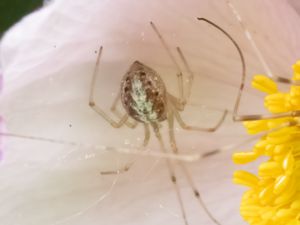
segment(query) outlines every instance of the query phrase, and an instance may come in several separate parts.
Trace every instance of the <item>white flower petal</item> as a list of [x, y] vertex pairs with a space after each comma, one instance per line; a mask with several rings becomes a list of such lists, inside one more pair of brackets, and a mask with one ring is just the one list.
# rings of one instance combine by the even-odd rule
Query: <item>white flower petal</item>
[[[128, 128], [114, 129], [88, 107], [90, 82], [98, 48], [104, 46], [97, 88], [97, 103], [108, 112], [118, 89], [120, 80], [133, 61], [138, 59], [158, 71], [166, 82], [168, 90], [177, 95], [176, 71], [174, 66], [149, 25], [149, 21], [154, 21], [176, 55], [175, 46], [181, 47], [196, 75], [191, 97], [193, 103], [210, 105], [220, 109], [232, 107], [240, 80], [241, 63], [231, 42], [213, 27], [197, 21], [196, 17], [208, 18], [227, 30], [240, 44], [246, 57], [248, 72], [247, 86], [253, 73], [264, 73], [262, 65], [245, 36], [242, 29], [225, 2], [204, 0], [198, 1], [140, 1], [56, 0], [44, 8], [26, 17], [5, 34], [0, 45], [1, 68], [5, 77], [4, 91], [0, 99], [0, 112], [5, 120], [9, 132], [105, 146], [124, 147], [137, 146], [142, 143], [143, 135], [141, 127], [133, 131]], [[157, 159], [150, 157], [139, 157], [133, 168], [127, 173], [114, 176], [100, 176], [100, 171], [113, 169], [135, 157], [86, 149], [27, 140], [7, 139], [5, 145], [5, 159], [1, 166], [0, 179], [1, 224], [33, 225], [38, 224], [160, 224], [165, 221], [174, 224], [183, 224], [175, 193], [170, 182], [167, 168], [163, 160], [156, 164]], [[297, 14], [287, 2], [279, 1], [258, 1], [233, 1], [273, 73], [289, 76], [289, 67], [297, 58], [299, 34]], [[208, 207], [222, 224], [242, 224], [238, 209], [241, 190], [230, 183], [233, 169], [229, 153], [215, 156], [197, 163], [187, 164]], [[191, 150], [204, 151], [240, 140], [243, 135], [243, 129], [240, 124], [232, 124], [229, 118], [223, 128], [214, 134], [176, 130], [177, 141], [182, 153]], [[190, 224], [209, 224], [208, 217], [194, 199], [180, 171], [177, 178], [184, 194], [185, 206]], [[189, 106], [183, 114], [184, 119], [193, 124], [210, 125], [222, 114]], [[242, 112], [259, 111], [262, 107], [262, 98], [250, 92], [243, 97]], [[157, 141], [152, 136], [151, 149], [158, 149]], [[164, 135], [167, 144], [167, 131]]]

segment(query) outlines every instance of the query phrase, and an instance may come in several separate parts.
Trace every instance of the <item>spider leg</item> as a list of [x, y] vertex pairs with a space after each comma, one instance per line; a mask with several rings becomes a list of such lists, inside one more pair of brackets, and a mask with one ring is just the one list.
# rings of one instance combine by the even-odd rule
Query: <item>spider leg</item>
[[[180, 192], [178, 184], [177, 185], [177, 180], [175, 172], [173, 165], [168, 158], [167, 160], [166, 158], [166, 162], [169, 172], [171, 181], [176, 192], [177, 197], [180, 207], [183, 220], [185, 225], [188, 225], [188, 223], [185, 210], [183, 203], [182, 197]], [[164, 144], [160, 133], [158, 124], [152, 124], [154, 131], [155, 135], [159, 141], [160, 145], [160, 148], [162, 152], [166, 153], [167, 151]]]
[[[191, 93], [192, 86], [194, 78], [194, 74], [190, 68], [190, 67], [185, 57], [180, 48], [181, 47], [177, 47], [176, 49], [179, 55], [179, 56], [183, 63], [188, 73], [188, 76], [186, 80], [187, 84], [187, 87], [185, 95], [185, 101], [187, 102], [190, 97]], [[184, 108], [184, 105], [183, 106]]]
[[97, 76], [100, 60], [102, 53], [103, 47], [101, 46], [99, 50], [97, 59], [93, 74], [92, 79], [90, 91], [89, 100], [89, 106], [97, 113], [104, 118], [107, 122], [111, 124], [112, 127], [117, 128], [121, 127], [127, 121], [129, 116], [126, 114], [121, 116], [118, 122], [114, 120], [109, 116], [95, 103], [94, 98], [94, 93]]
[[[187, 87], [185, 91], [184, 89], [183, 78], [183, 74], [175, 58], [167, 44], [163, 37], [156, 26], [153, 22], [149, 22], [154, 31], [157, 35], [161, 43], [165, 49], [171, 60], [174, 64], [178, 72], [177, 73], [178, 84], [179, 92], [179, 98], [172, 96], [173, 99], [176, 99], [176, 106], [177, 110], [182, 111], [183, 111], [191, 94], [191, 91], [194, 78], [194, 74], [191, 69], [180, 47], [176, 47], [177, 52], [185, 68], [188, 73], [188, 76], [186, 80], [187, 84]], [[224, 114], [227, 113], [225, 110]]]
[[184, 129], [188, 130], [192, 130], [208, 132], [213, 132], [217, 130], [221, 125], [224, 121], [227, 114], [227, 111], [225, 110], [222, 116], [219, 120], [215, 126], [206, 128], [196, 126], [192, 126], [185, 123], [181, 117], [181, 116], [177, 110], [174, 110], [174, 114], [176, 119], [181, 127]]
[[[124, 166], [119, 169], [111, 171], [104, 171], [100, 172], [102, 176], [103, 175], [110, 175], [123, 173], [129, 171], [129, 170], [137, 160], [137, 158], [135, 158], [129, 163], [128, 163]], [[146, 147], [148, 145], [150, 137], [150, 131], [149, 126], [148, 124], [144, 124], [144, 128], [145, 132], [144, 136], [143, 147]]]
[[[192, 178], [192, 177], [189, 172], [185, 166], [182, 162], [178, 162], [187, 180], [193, 191], [195, 197], [198, 201], [200, 205], [205, 211], [206, 213], [213, 222], [218, 225], [221, 225], [212, 214], [208, 209], [203, 201], [203, 200], [198, 189], [195, 184], [195, 183]], [[169, 135], [170, 140], [170, 144], [174, 153], [177, 154], [178, 152], [178, 150], [175, 138], [174, 131], [174, 115], [172, 110], [171, 110], [168, 115]]]
[[[194, 75], [189, 66], [185, 57], [182, 52], [182, 51], [178, 46], [176, 49], [189, 75], [186, 81], [188, 86], [186, 90], [186, 94], [185, 95], [184, 100], [176, 98], [176, 97], [170, 94], [169, 93], [169, 97], [170, 97], [173, 99], [177, 109], [180, 111], [183, 111], [184, 109], [191, 94], [192, 83], [194, 79]], [[183, 83], [182, 79], [177, 81], [182, 84], [178, 85], [180, 86], [178, 87], [183, 89]], [[182, 92], [183, 94], [183, 91]]]
[[[244, 56], [241, 49], [237, 43], [230, 34], [223, 29], [219, 26], [209, 20], [208, 20], [204, 18], [198, 18], [199, 21], [203, 21], [211, 25], [223, 33], [233, 44], [237, 50], [239, 54], [241, 60], [242, 66], [242, 77], [236, 101], [234, 106], [233, 115], [233, 120], [236, 121], [248, 121], [252, 120], [269, 119], [274, 118], [293, 117], [300, 116], [300, 110], [281, 113], [271, 114], [263, 114], [265, 115], [260, 114], [244, 115], [239, 115], [238, 112], [240, 105], [240, 101], [244, 90], [246, 75], [246, 66]], [[231, 8], [241, 24], [243, 25], [241, 22], [241, 18], [231, 3], [228, 3], [230, 8]], [[289, 82], [288, 79], [284, 78], [278, 78], [277, 80], [284, 83], [295, 83], [293, 82]], [[249, 35], [249, 31], [248, 34], [246, 29], [246, 31], [246, 35]], [[251, 41], [251, 37], [249, 40]]]
[[129, 170], [133, 164], [134, 163], [129, 163], [119, 169], [115, 170], [107, 171], [101, 171], [100, 174], [103, 175], [115, 175], [127, 172], [128, 170], [129, 172]]
[[145, 136], [144, 135], [143, 147], [146, 147], [148, 145], [150, 138], [150, 132], [149, 125], [148, 124], [144, 124]]
[[179, 124], [182, 128], [188, 130], [192, 130], [208, 132], [213, 132], [217, 130], [221, 125], [224, 121], [228, 112], [227, 110], [224, 110], [222, 115], [221, 117], [215, 126], [206, 128], [204, 128], [196, 126], [191, 126], [186, 124], [181, 117], [178, 111], [181, 111], [180, 108], [178, 110], [178, 105], [180, 105], [175, 97], [169, 94], [168, 93], [168, 98], [173, 106], [174, 107], [173, 112], [172, 114], [176, 116], [175, 117]]
[[[118, 110], [117, 105], [120, 99], [120, 92], [119, 92], [114, 101], [113, 102], [113, 103], [110, 109], [119, 119], [122, 118], [122, 113]], [[129, 122], [131, 121], [126, 121], [125, 124], [127, 127], [134, 129], [138, 124], [138, 122], [137, 121]]]
[[[154, 31], [157, 35], [162, 45], [165, 49], [172, 62], [173, 62], [177, 70], [177, 76], [179, 93], [179, 97], [180, 101], [183, 106], [183, 108], [187, 101], [184, 95], [183, 82], [183, 74], [174, 56], [171, 52], [171, 51], [163, 37], [159, 31], [156, 26], [153, 22], [150, 22], [150, 24]], [[178, 49], [177, 50], [178, 52]]]

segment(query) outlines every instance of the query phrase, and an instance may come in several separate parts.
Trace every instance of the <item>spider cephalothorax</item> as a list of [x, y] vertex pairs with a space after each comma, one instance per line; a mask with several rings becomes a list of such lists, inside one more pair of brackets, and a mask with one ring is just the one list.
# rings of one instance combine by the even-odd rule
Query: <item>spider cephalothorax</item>
[[158, 122], [162, 121], [166, 119], [166, 101], [167, 103], [166, 94], [166, 89], [164, 84], [162, 80], [158, 74], [154, 70], [147, 66], [137, 61], [135, 61], [131, 66], [129, 70], [125, 75], [122, 80], [121, 85], [121, 100], [124, 107], [129, 116], [140, 122], [148, 123], [153, 122]]

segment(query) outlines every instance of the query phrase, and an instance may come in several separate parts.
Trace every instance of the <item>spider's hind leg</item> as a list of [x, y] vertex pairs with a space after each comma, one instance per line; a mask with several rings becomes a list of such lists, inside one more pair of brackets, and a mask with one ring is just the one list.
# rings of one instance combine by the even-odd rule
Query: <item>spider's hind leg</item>
[[[103, 171], [102, 170], [101, 175], [111, 175], [123, 173], [127, 172], [133, 166], [137, 159], [138, 158], [134, 158], [130, 163], [128, 163], [124, 166], [119, 169], [110, 171]], [[149, 126], [148, 124], [144, 124], [144, 128], [145, 132], [144, 135], [143, 146], [141, 147], [146, 147], [148, 145], [150, 137], [150, 131]]]
[[[221, 225], [208, 209], [203, 201], [203, 200], [197, 187], [196, 186], [194, 181], [188, 170], [184, 164], [182, 162], [178, 161], [178, 163], [184, 174], [189, 184], [193, 191], [193, 193], [195, 197], [201, 206], [212, 221], [217, 225]], [[175, 138], [174, 131], [174, 113], [171, 109], [168, 115], [169, 135], [170, 140], [170, 144], [174, 153], [177, 154], [178, 152], [178, 150]]]
[[212, 127], [204, 128], [196, 126], [191, 126], [185, 123], [180, 114], [179, 115], [179, 111], [182, 111], [181, 105], [177, 98], [169, 94], [168, 93], [168, 98], [172, 105], [173, 105], [172, 114], [173, 118], [175, 116], [176, 119], [180, 126], [184, 129], [188, 130], [192, 130], [208, 132], [213, 132], [215, 131], [221, 126], [225, 119], [228, 112], [227, 110], [224, 110], [222, 115], [218, 121], [217, 121], [216, 125]]
[[[170, 177], [170, 179], [173, 185], [176, 192], [177, 197], [178, 201], [180, 207], [183, 220], [185, 225], [189, 225], [188, 221], [187, 220], [185, 208], [183, 202], [182, 195], [181, 195], [177, 181], [177, 180], [173, 163], [168, 159], [166, 159], [166, 163], [169, 171]], [[165, 153], [167, 152], [159, 129], [159, 124], [152, 124], [154, 131], [155, 135], [157, 138], [160, 144], [160, 150]]]

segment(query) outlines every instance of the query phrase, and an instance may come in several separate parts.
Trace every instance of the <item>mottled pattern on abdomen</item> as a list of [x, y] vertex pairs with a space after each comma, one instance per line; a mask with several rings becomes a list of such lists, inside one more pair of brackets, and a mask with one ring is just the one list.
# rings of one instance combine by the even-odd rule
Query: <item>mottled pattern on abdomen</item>
[[166, 90], [163, 81], [155, 71], [137, 61], [132, 64], [129, 70], [123, 78], [121, 84], [121, 99], [123, 106], [129, 115], [136, 120], [142, 122], [147, 123], [154, 122], [158, 122], [162, 121], [166, 119]]

